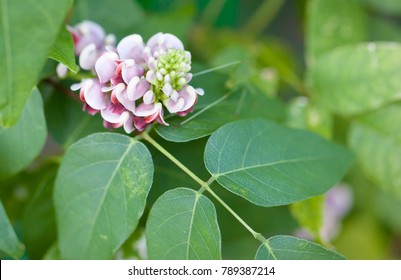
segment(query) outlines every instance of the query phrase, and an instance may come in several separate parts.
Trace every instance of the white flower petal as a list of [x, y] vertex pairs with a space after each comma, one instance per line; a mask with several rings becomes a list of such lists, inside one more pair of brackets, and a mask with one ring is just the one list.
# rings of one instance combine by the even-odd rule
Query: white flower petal
[[117, 66], [118, 55], [116, 53], [112, 52], [107, 52], [100, 56], [99, 59], [96, 61], [95, 66], [95, 70], [98, 76], [101, 83], [105, 83], [109, 81], [113, 78], [114, 78], [116, 74], [115, 73]]

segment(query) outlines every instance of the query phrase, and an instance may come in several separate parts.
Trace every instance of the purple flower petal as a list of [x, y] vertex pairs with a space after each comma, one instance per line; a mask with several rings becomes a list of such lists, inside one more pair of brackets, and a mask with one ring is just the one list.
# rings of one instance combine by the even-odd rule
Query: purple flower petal
[[123, 62], [122, 71], [122, 77], [125, 83], [129, 83], [133, 77], [137, 76], [140, 77], [144, 74], [145, 71], [140, 65], [136, 64], [134, 60], [130, 59]]
[[146, 104], [152, 104], [155, 100], [155, 95], [153, 91], [151, 90], [150, 90], [146, 92], [143, 97], [143, 103]]
[[149, 89], [151, 85], [143, 78], [135, 77], [133, 78], [132, 78], [127, 87], [127, 95], [129, 100], [133, 101], [137, 100], [143, 96]]
[[100, 56], [99, 58], [96, 62], [95, 65], [95, 70], [98, 76], [101, 83], [105, 83], [109, 81], [116, 76], [116, 72], [118, 56], [116, 53], [112, 52], [107, 52]]
[[82, 69], [86, 70], [90, 70], [94, 68], [95, 64], [99, 54], [97, 49], [96, 48], [95, 44], [92, 43], [83, 49], [79, 57], [79, 64]]
[[82, 89], [86, 103], [92, 108], [96, 110], [101, 110], [106, 108], [107, 106], [107, 102], [104, 94], [101, 89], [101, 86], [96, 79], [90, 79], [85, 82], [85, 84]]
[[105, 33], [102, 27], [98, 24], [94, 22], [86, 20], [75, 26], [76, 27], [69, 28], [70, 31], [76, 39], [75, 46], [75, 52], [77, 56], [82, 52], [84, 48], [90, 44], [95, 44], [96, 48], [102, 48], [105, 37]]
[[170, 113], [176, 113], [183, 110], [185, 104], [185, 100], [182, 98], [178, 98], [177, 102], [170, 98], [166, 101], [164, 103], [166, 107]]
[[148, 104], [141, 103], [136, 109], [135, 114], [136, 116], [141, 117], [148, 117], [153, 115], [158, 112], [162, 109], [162, 103]]
[[144, 44], [141, 36], [137, 34], [134, 34], [127, 36], [122, 39], [117, 46], [117, 51], [121, 59], [134, 59], [136, 63], [140, 64], [145, 62], [143, 54]]
[[135, 112], [135, 102], [128, 99], [126, 88], [127, 87], [123, 84], [119, 84], [113, 91], [115, 94], [118, 101], [128, 110], [132, 112]]

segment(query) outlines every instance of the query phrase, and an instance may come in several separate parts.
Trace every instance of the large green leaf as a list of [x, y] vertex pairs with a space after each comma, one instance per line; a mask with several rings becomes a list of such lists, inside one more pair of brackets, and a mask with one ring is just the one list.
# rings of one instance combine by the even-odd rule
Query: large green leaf
[[242, 120], [225, 125], [212, 134], [207, 143], [205, 151], [205, 163], [208, 170], [221, 185], [257, 205], [266, 206], [284, 205], [323, 193], [340, 180], [351, 164], [351, 156], [345, 148], [329, 142], [318, 136], [309, 132], [288, 128], [265, 120], [258, 119], [254, 120]]
[[174, 142], [185, 142], [200, 138], [207, 136], [226, 123], [243, 118], [252, 117], [261, 117], [276, 120], [282, 119], [284, 114], [284, 105], [277, 99], [273, 99], [265, 95], [259, 91], [253, 92], [244, 91], [238, 91], [226, 97], [223, 97], [210, 104], [201, 107], [184, 119], [178, 116], [167, 120], [170, 126], [156, 126], [157, 133], [165, 139]]
[[66, 28], [67, 27], [63, 26], [62, 27], [59, 32], [57, 39], [55, 43], [51, 49], [48, 56], [53, 59], [67, 66], [71, 71], [75, 73], [78, 71], [78, 67], [76, 64], [74, 52], [74, 45], [73, 41], [72, 36]]
[[15, 259], [19, 259], [23, 255], [24, 251], [24, 246], [20, 242], [17, 237], [4, 209], [3, 205], [0, 201], [0, 256], [2, 259], [5, 255], [11, 257]]
[[334, 1], [330, 0], [312, 0], [308, 2], [307, 12], [306, 39], [308, 62], [313, 64], [317, 56], [336, 47], [347, 44], [364, 41], [366, 34], [366, 17], [357, 0], [338, 0]]
[[184, 188], [178, 188], [167, 192], [158, 199], [151, 210], [147, 223], [146, 232], [148, 253], [149, 259], [221, 259], [221, 238], [214, 206], [209, 199], [193, 190]]
[[135, 229], [144, 209], [148, 192], [152, 184], [153, 172], [153, 163], [149, 152], [143, 144], [126, 136], [110, 133], [98, 133], [89, 136], [72, 145], [67, 151], [62, 162], [57, 176], [54, 195], [59, 238], [59, 246], [62, 257], [66, 259], [110, 259], [116, 251]]
[[364, 116], [357, 119], [352, 123], [349, 135], [349, 143], [351, 148], [357, 156], [358, 162], [367, 176], [385, 190], [401, 199], [401, 125], [400, 121], [401, 117], [401, 105], [397, 104], [389, 106], [370, 114]]
[[20, 118], [16, 124], [9, 128], [0, 128], [0, 179], [14, 174], [20, 171], [29, 165], [40, 152], [45, 142], [46, 136], [47, 135], [45, 118], [43, 111], [43, 105], [41, 96], [38, 90], [34, 89], [32, 94], [25, 105], [25, 107]]
[[318, 59], [309, 76], [310, 85], [313, 91], [313, 96], [327, 108], [333, 112], [343, 115], [352, 115], [362, 113], [369, 110], [376, 109], [392, 101], [401, 99], [400, 89], [401, 87], [401, 69], [399, 66], [401, 63], [401, 45], [396, 43], [365, 43], [351, 46], [340, 47], [322, 56]]
[[305, 240], [297, 238], [290, 236], [275, 236], [270, 238], [261, 245], [258, 250], [256, 254], [255, 259], [262, 260], [345, 260], [344, 256], [330, 250], [318, 244]]
[[10, 126], [16, 123], [33, 88], [37, 81], [40, 71], [45, 63], [48, 53], [58, 34], [62, 22], [73, 0], [62, 0], [58, 1], [48, 0], [35, 1], [17, 0], [0, 0], [0, 13], [1, 17], [0, 26], [0, 59], [2, 62], [0, 66], [0, 126]]

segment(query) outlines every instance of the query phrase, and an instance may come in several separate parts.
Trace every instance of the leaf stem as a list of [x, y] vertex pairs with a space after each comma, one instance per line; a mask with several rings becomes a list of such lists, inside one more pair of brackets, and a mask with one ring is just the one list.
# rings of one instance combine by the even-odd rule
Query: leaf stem
[[254, 237], [256, 239], [263, 243], [267, 240], [259, 233], [254, 230], [227, 204], [210, 188], [210, 184], [214, 182], [215, 177], [211, 177], [206, 183], [196, 175], [158, 143], [152, 138], [150, 136], [145, 130], [142, 134], [142, 138], [147, 141], [152, 145], [175, 164], [187, 174], [202, 187], [198, 192], [201, 193], [205, 190], [211, 194], [214, 198], [240, 222]]
[[277, 14], [285, 1], [286, 0], [265, 0], [257, 9], [251, 18], [244, 27], [244, 31], [245, 31], [249, 34], [257, 35], [261, 33], [269, 24], [274, 18]]
[[202, 180], [184, 165], [177, 159], [165, 149], [162, 146], [149, 136], [149, 135], [146, 131], [142, 133], [142, 137], [152, 145], [163, 154], [175, 164], [186, 173], [201, 186], [206, 185], [206, 183]]
[[192, 77], [194, 77], [206, 74], [218, 70], [234, 65], [241, 63], [241, 61], [237, 60], [239, 61], [235, 61], [231, 62], [221, 65], [211, 68], [195, 73], [194, 73]]

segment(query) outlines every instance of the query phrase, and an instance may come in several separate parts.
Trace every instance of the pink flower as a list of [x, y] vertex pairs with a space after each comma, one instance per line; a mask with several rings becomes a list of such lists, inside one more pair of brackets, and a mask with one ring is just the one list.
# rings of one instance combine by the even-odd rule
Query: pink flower
[[[127, 36], [120, 41], [115, 49], [109, 49], [96, 58], [93, 69], [97, 77], [96, 82], [92, 80], [84, 81], [80, 84], [73, 86], [73, 90], [80, 89], [81, 100], [85, 103], [85, 107], [89, 113], [100, 111], [106, 128], [115, 128], [123, 126], [127, 133], [131, 133], [134, 129], [141, 131], [151, 124], [157, 122], [163, 125], [168, 125], [164, 119], [164, 106], [169, 113], [184, 116], [193, 110], [199, 95], [203, 95], [203, 90], [194, 88], [188, 84], [192, 78], [191, 69], [191, 56], [189, 52], [185, 51], [183, 45], [179, 39], [171, 34], [158, 33], [149, 39], [146, 46], [140, 35], [134, 34]], [[89, 52], [96, 47], [93, 43], [85, 48]], [[85, 57], [89, 60], [90, 54]]]

